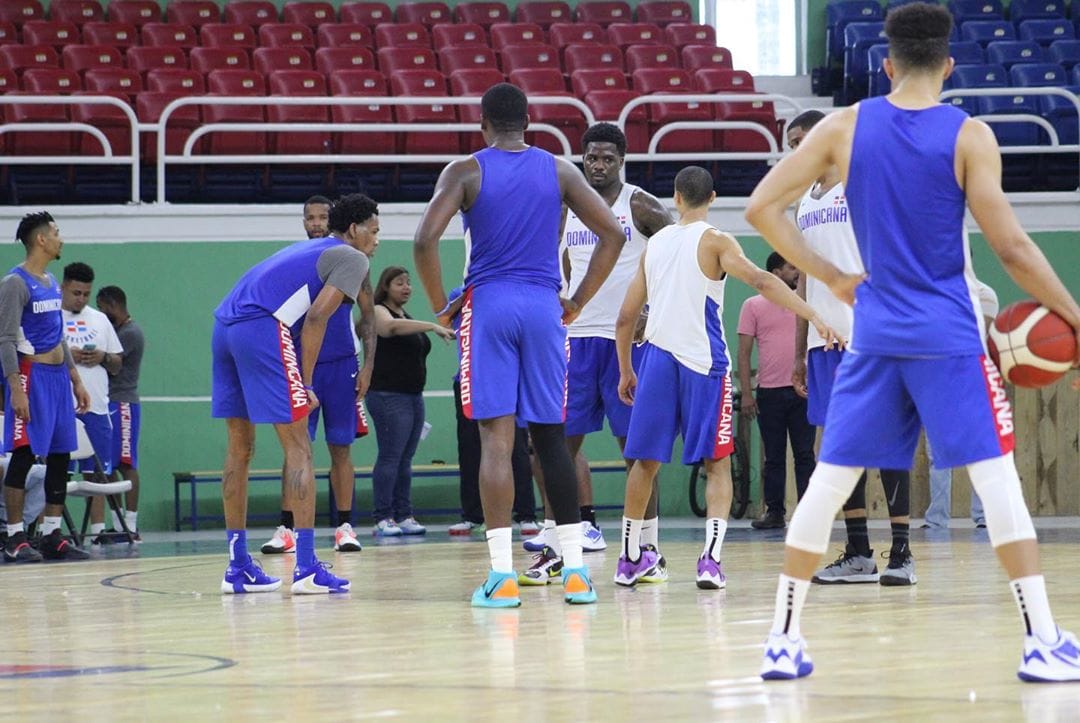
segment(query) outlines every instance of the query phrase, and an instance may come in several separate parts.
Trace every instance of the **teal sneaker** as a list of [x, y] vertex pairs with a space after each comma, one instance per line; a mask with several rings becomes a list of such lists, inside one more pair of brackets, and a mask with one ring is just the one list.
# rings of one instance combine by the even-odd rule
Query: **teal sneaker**
[[597, 596], [589, 577], [587, 567], [569, 568], [564, 567], [562, 571], [563, 588], [565, 601], [570, 604], [591, 604], [597, 602]]
[[474, 591], [471, 601], [472, 607], [501, 608], [519, 607], [521, 603], [516, 573], [498, 573], [494, 571], [489, 571], [488, 580]]

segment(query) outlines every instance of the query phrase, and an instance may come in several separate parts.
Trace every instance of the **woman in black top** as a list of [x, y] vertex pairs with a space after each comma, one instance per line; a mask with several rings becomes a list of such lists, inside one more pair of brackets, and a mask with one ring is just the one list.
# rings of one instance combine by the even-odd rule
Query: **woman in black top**
[[365, 399], [374, 424], [378, 446], [378, 455], [373, 472], [375, 534], [380, 536], [421, 535], [427, 530], [413, 518], [411, 502], [411, 465], [424, 422], [424, 404], [422, 394], [426, 380], [426, 358], [432, 347], [426, 333], [434, 333], [448, 341], [454, 338], [454, 332], [434, 323], [412, 320], [403, 308], [412, 294], [408, 271], [399, 265], [383, 270], [374, 293], [376, 330], [379, 336], [371, 384]]

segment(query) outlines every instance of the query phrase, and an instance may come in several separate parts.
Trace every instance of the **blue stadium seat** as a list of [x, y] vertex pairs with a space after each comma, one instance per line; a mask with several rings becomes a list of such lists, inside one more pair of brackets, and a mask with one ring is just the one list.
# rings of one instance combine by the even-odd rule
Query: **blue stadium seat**
[[1065, 0], [1011, 0], [1009, 8], [1009, 18], [1017, 26], [1024, 21], [1034, 19], [1065, 18]]
[[952, 0], [949, 4], [949, 8], [954, 17], [954, 22], [958, 25], [971, 20], [998, 20], [1004, 18], [1004, 12], [1000, 0]]
[[972, 41], [950, 43], [950, 54], [957, 65], [976, 64], [981, 64], [985, 62], [985, 57], [983, 47], [979, 43]]
[[920, 2], [925, 0], [887, 0], [885, 8], [886, 15], [892, 10], [899, 7], [916, 2]]
[[1044, 87], [1053, 86], [1064, 87], [1067, 82], [1066, 72], [1061, 66], [1055, 63], [1025, 63], [1013, 65], [1009, 71], [1010, 81], [1013, 86], [1020, 87]]
[[1007, 69], [1017, 63], [1030, 63], [1041, 62], [1043, 58], [1041, 46], [1033, 41], [1003, 41], [990, 43], [987, 47], [987, 62], [1004, 65]]
[[1019, 24], [1019, 39], [1034, 41], [1045, 47], [1058, 40], [1075, 38], [1075, 31], [1073, 25], [1067, 20], [1063, 18], [1057, 19], [1045, 19], [1027, 20]]
[[868, 91], [869, 67], [868, 51], [871, 46], [885, 42], [884, 23], [880, 22], [858, 23], [849, 23], [844, 30], [844, 102], [853, 102], [865, 96]]
[[1073, 67], [1072, 74], [1072, 83], [1075, 85], [1080, 85], [1080, 64]]
[[1016, 32], [1014, 26], [1005, 20], [980, 20], [965, 22], [961, 28], [961, 37], [963, 41], [973, 41], [985, 46], [991, 42], [1016, 40]]
[[[1011, 95], [980, 97], [978, 103], [979, 115], [988, 115], [1027, 114], [1036, 116], [1040, 115], [1038, 97], [1033, 95], [1009, 94]], [[992, 123], [991, 126], [1000, 146], [1012, 146], [1035, 145], [1046, 142], [1045, 134], [1035, 123], [1017, 122], [1007, 122], [1003, 123]]]
[[1070, 40], [1059, 40], [1051, 43], [1048, 53], [1048, 60], [1061, 64], [1068, 71], [1070, 70], [1080, 62], [1080, 40], [1076, 39]]
[[870, 47], [868, 53], [869, 81], [869, 97], [884, 95], [891, 91], [891, 82], [883, 69], [883, 61], [888, 55], [888, 44], [877, 44]]
[[884, 12], [880, 3], [875, 0], [840, 0], [827, 4], [826, 9], [826, 22], [827, 44], [830, 61], [842, 62], [844, 55], [844, 32], [847, 25], [853, 22], [870, 22], [883, 20]]
[[[1008, 82], [1008, 75], [1006, 69], [1000, 65], [990, 64], [957, 66], [950, 77], [951, 89], [968, 88], [993, 88], [1006, 87]], [[954, 96], [946, 101], [962, 109], [970, 115], [975, 115], [979, 113], [978, 96]]]

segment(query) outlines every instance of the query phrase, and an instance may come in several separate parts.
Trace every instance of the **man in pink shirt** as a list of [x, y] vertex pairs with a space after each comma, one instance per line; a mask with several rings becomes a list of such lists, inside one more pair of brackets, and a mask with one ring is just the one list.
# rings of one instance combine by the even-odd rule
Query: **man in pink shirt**
[[[807, 400], [791, 386], [795, 352], [795, 314], [758, 295], [746, 300], [741, 308], [738, 326], [738, 375], [742, 397], [741, 411], [749, 420], [757, 416], [765, 457], [763, 482], [766, 511], [762, 518], [751, 523], [755, 529], [781, 529], [785, 527], [786, 447], [789, 438], [793, 449], [797, 495], [801, 499], [815, 465], [814, 446], [815, 428], [807, 421]], [[795, 290], [800, 272], [774, 251], [767, 259], [766, 270], [777, 276]], [[759, 347], [756, 398], [751, 391], [751, 354], [756, 340]]]

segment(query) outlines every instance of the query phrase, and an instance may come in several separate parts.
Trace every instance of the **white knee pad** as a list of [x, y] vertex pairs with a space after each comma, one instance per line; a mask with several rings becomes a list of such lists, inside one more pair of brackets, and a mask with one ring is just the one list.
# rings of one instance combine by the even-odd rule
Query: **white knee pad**
[[818, 462], [805, 494], [799, 503], [791, 520], [786, 540], [787, 545], [810, 553], [823, 554], [827, 549], [832, 526], [837, 513], [852, 493], [863, 469], [854, 467], [844, 467]]
[[1035, 539], [1036, 535], [1030, 514], [1027, 508], [1012, 453], [1003, 456], [970, 464], [967, 468], [973, 487], [982, 500], [991, 544], [995, 547], [1023, 540]]

